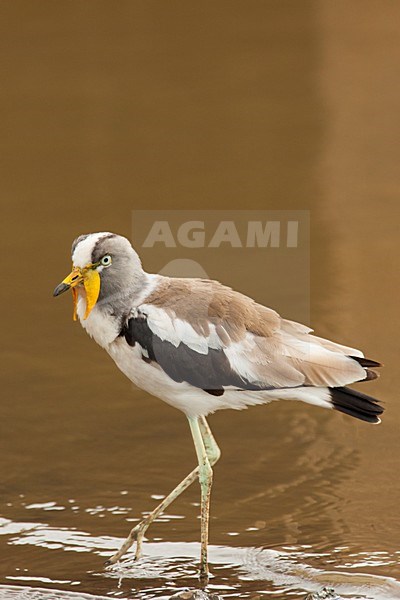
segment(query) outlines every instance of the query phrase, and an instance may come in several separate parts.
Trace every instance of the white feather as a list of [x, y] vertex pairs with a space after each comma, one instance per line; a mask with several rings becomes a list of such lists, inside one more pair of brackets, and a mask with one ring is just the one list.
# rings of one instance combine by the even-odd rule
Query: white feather
[[111, 234], [107, 232], [101, 232], [88, 235], [87, 237], [78, 243], [76, 247], [72, 256], [73, 264], [74, 266], [82, 268], [91, 263], [91, 258], [93, 249], [98, 240], [107, 235]]
[[102, 347], [106, 349], [119, 335], [119, 329], [118, 320], [111, 317], [108, 313], [96, 306], [92, 310], [86, 320], [84, 317], [86, 310], [86, 301], [83, 294], [79, 294], [77, 306], [77, 314], [82, 326], [93, 339]]
[[195, 331], [192, 325], [188, 322], [178, 318], [173, 314], [164, 310], [161, 308], [146, 304], [142, 304], [138, 309], [138, 314], [144, 314], [147, 318], [147, 323], [153, 333], [158, 336], [161, 340], [171, 342], [176, 348], [182, 343], [200, 354], [207, 354], [210, 348], [215, 349], [222, 348], [222, 343], [216, 332], [215, 326], [209, 323], [210, 332], [207, 337]]

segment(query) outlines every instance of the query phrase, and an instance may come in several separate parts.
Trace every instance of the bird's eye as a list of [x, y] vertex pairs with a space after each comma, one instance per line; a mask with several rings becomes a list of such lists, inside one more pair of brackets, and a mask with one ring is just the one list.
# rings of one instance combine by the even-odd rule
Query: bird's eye
[[107, 266], [111, 265], [112, 261], [111, 256], [109, 255], [105, 255], [101, 260], [101, 265], [106, 266]]

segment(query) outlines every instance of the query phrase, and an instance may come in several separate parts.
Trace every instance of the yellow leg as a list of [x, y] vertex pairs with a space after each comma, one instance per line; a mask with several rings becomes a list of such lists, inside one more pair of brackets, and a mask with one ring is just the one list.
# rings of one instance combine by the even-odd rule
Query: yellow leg
[[[106, 566], [114, 564], [124, 556], [134, 543], [136, 541], [135, 561], [140, 558], [143, 539], [148, 528], [155, 519], [182, 493], [199, 477], [199, 467], [196, 467], [189, 475], [185, 477], [159, 505], [143, 520], [133, 528], [119, 550], [110, 559], [105, 562]], [[220, 457], [220, 451], [218, 446], [204, 417], [199, 417], [199, 426], [210, 465], [214, 465]]]

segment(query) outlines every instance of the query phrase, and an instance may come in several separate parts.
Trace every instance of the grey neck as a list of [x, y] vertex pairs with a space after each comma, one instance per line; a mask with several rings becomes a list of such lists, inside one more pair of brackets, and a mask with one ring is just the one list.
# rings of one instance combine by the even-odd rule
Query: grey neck
[[101, 292], [96, 306], [100, 309], [117, 318], [121, 318], [128, 315], [132, 310], [132, 308], [139, 305], [148, 294], [150, 290], [154, 276], [141, 270], [135, 272], [129, 281], [125, 280], [123, 285], [114, 288], [112, 292], [104, 295], [103, 298]]

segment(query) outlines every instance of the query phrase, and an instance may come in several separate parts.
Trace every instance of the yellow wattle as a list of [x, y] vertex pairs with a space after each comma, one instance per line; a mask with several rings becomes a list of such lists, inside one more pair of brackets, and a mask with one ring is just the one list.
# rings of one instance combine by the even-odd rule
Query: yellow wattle
[[78, 296], [78, 292], [76, 288], [71, 288], [72, 295], [73, 299], [73, 321], [76, 321], [77, 319], [77, 308]]
[[84, 284], [86, 295], [86, 309], [84, 319], [87, 318], [97, 302], [100, 291], [100, 276], [96, 269], [89, 269], [84, 275]]

